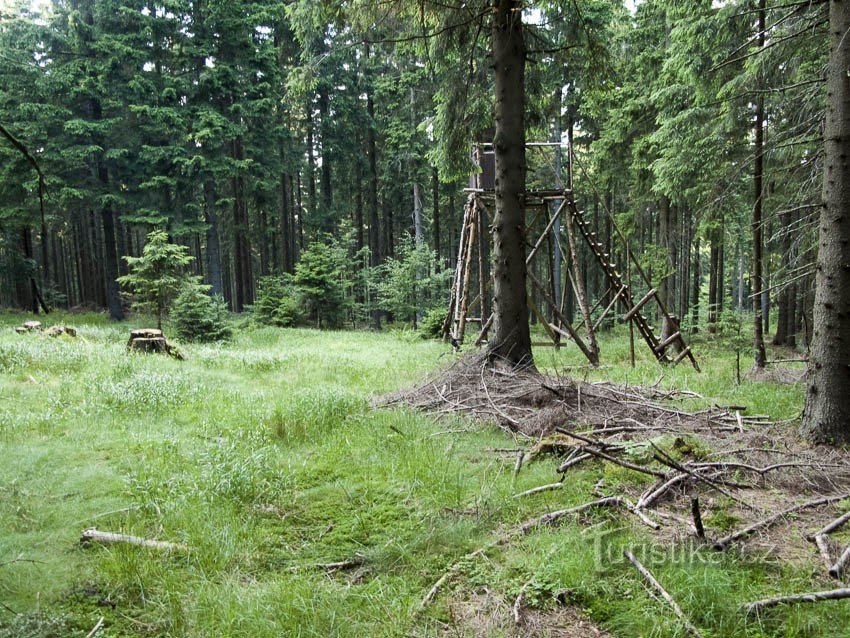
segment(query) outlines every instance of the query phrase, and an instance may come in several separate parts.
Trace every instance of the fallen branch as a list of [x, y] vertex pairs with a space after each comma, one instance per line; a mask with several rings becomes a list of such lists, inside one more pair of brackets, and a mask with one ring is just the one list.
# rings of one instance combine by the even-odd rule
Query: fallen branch
[[583, 451], [610, 462], [625, 468], [660, 478], [666, 478], [666, 474], [662, 472], [650, 469], [644, 466], [639, 465], [626, 461], [618, 459], [600, 450], [588, 445], [581, 448]]
[[519, 534], [524, 534], [533, 529], [539, 526], [550, 524], [568, 515], [585, 511], [592, 508], [622, 504], [622, 500], [618, 497], [605, 497], [594, 501], [570, 508], [550, 512], [538, 517], [527, 520], [518, 527], [516, 531]]
[[692, 624], [673, 598], [660, 584], [649, 570], [641, 564], [635, 556], [629, 550], [624, 550], [623, 554], [637, 569], [645, 579], [662, 597], [668, 604], [676, 615], [682, 622], [685, 627], [691, 634], [697, 638], [703, 638], [698, 629]]
[[101, 543], [105, 544], [118, 543], [122, 543], [163, 550], [176, 550], [185, 551], [188, 549], [186, 545], [171, 542], [149, 539], [117, 533], [100, 531], [94, 528], [89, 528], [83, 532], [80, 543]]
[[701, 539], [705, 539], [705, 532], [702, 519], [698, 497], [691, 497], [691, 511], [697, 537]]
[[104, 624], [105, 619], [102, 615], [95, 625], [86, 636], [86, 638], [93, 638], [102, 628]]
[[834, 531], [846, 523], [850, 518], [850, 512], [847, 512], [829, 523], [821, 529], [807, 538], [810, 540], [822, 535], [826, 535]]
[[739, 531], [720, 539], [714, 543], [712, 547], [716, 550], [721, 551], [727, 548], [730, 544], [746, 537], [763, 528], [768, 527], [789, 514], [808, 508], [827, 504], [849, 498], [850, 494], [842, 494], [821, 498], [796, 505], [752, 524]]
[[637, 507], [642, 508], [650, 507], [657, 500], [671, 488], [677, 484], [691, 477], [686, 473], [680, 473], [667, 480], [663, 481], [660, 485], [654, 486], [638, 499]]
[[828, 571], [832, 569], [833, 563], [830, 554], [827, 535], [818, 534], [811, 539], [817, 547], [822, 558], [823, 559]]
[[550, 484], [538, 486], [513, 495], [513, 498], [519, 498], [536, 494], [548, 491], [552, 491], [557, 490], [562, 488], [564, 484], [563, 482], [559, 482]]
[[516, 477], [520, 471], [522, 467], [525, 456], [524, 450], [519, 450], [516, 455], [516, 459], [514, 469], [514, 477]]
[[844, 599], [850, 597], [850, 588], [832, 590], [799, 594], [781, 596], [757, 601], [744, 605], [743, 608], [748, 615], [759, 612], [764, 609], [784, 604], [811, 603], [827, 600], [833, 600]]
[[420, 604], [420, 610], [425, 609], [434, 599], [444, 585], [459, 572], [463, 564], [495, 547], [500, 546], [516, 536], [525, 534], [539, 526], [552, 523], [572, 513], [578, 513], [596, 507], [622, 504], [622, 500], [618, 497], [606, 497], [571, 508], [547, 513], [541, 516], [528, 520], [480, 548], [465, 555], [457, 561], [436, 581], [423, 598]]
[[588, 459], [592, 458], [592, 455], [587, 453], [582, 453], [572, 458], [567, 460], [558, 467], [557, 472], [560, 473], [564, 473], [567, 469], [580, 463]]
[[847, 566], [848, 561], [850, 561], [850, 546], [848, 546], [842, 553], [838, 560], [831, 566], [828, 573], [832, 578], [839, 578]]

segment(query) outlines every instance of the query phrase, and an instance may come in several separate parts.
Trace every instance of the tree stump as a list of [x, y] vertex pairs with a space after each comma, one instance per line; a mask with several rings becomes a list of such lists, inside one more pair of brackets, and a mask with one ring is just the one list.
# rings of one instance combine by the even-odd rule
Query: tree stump
[[184, 360], [185, 358], [178, 348], [167, 341], [160, 329], [142, 329], [132, 330], [127, 346], [127, 350], [145, 353], [155, 353], [166, 354], [180, 360]]
[[48, 336], [53, 337], [59, 337], [63, 335], [74, 338], [77, 336], [77, 332], [75, 328], [70, 326], [54, 325], [43, 332]]

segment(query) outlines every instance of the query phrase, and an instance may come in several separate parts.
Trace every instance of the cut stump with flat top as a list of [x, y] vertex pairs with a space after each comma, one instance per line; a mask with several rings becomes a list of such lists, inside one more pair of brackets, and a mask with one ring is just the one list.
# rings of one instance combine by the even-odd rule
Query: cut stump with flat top
[[185, 358], [177, 347], [167, 341], [163, 334], [162, 330], [147, 328], [132, 330], [127, 346], [127, 350], [145, 353], [155, 353], [166, 354], [180, 360]]

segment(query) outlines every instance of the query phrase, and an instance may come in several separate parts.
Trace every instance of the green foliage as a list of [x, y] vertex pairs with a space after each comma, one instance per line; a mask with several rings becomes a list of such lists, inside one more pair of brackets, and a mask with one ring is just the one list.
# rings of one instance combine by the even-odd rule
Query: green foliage
[[446, 307], [435, 307], [428, 311], [422, 318], [419, 324], [419, 334], [425, 339], [441, 338], [442, 326], [447, 314]]
[[317, 241], [306, 247], [296, 267], [292, 281], [301, 295], [306, 311], [317, 327], [337, 327], [342, 324], [346, 308], [345, 289], [348, 262], [345, 249], [336, 244]]
[[131, 273], [118, 278], [119, 283], [129, 289], [135, 296], [133, 307], [140, 312], [151, 312], [156, 314], [160, 329], [163, 317], [172, 301], [177, 295], [184, 281], [182, 277], [185, 268], [193, 259], [185, 246], [168, 242], [168, 234], [163, 230], [155, 230], [148, 234], [146, 244], [140, 257], [124, 256]]
[[416, 246], [408, 235], [402, 241], [395, 257], [391, 257], [380, 267], [377, 286], [378, 290], [380, 307], [393, 315], [396, 321], [411, 322], [415, 324], [418, 316], [433, 309], [445, 308], [447, 301], [446, 297], [447, 283], [451, 280], [452, 270], [439, 270], [437, 256], [424, 245]]
[[228, 321], [226, 305], [221, 297], [213, 297], [209, 295], [210, 286], [201, 284], [197, 278], [192, 278], [184, 282], [171, 308], [170, 317], [174, 323], [177, 334], [182, 339], [201, 342], [210, 341], [223, 341], [232, 337], [232, 329]]
[[302, 301], [290, 275], [270, 276], [260, 278], [255, 302], [252, 307], [252, 315], [255, 322], [261, 325], [269, 325], [283, 327], [292, 327], [298, 325], [303, 315], [302, 306]]

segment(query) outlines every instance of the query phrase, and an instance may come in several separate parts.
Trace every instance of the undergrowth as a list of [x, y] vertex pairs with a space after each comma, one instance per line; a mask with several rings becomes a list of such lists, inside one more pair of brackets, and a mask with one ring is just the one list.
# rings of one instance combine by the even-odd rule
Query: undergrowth
[[[126, 353], [127, 325], [112, 325], [99, 316], [62, 317], [80, 329], [76, 341], [13, 333], [21, 315], [0, 315], [0, 542], [0, 636], [86, 635], [103, 616], [103, 636], [439, 636], [453, 620], [450, 600], [482, 587], [514, 597], [522, 590], [540, 610], [567, 603], [578, 605], [615, 635], [665, 637], [686, 635], [664, 606], [651, 597], [633, 568], [621, 558], [624, 547], [639, 553], [706, 636], [838, 636], [850, 622], [850, 611], [842, 602], [771, 611], [755, 621], [738, 613], [740, 603], [780, 592], [825, 588], [806, 566], [782, 566], [696, 548], [655, 547], [644, 529], [615, 513], [601, 511], [531, 535], [462, 564], [458, 575], [425, 613], [418, 609], [423, 595], [451, 564], [532, 516], [587, 501], [601, 478], [610, 489], [635, 477], [591, 463], [571, 475], [570, 488], [514, 500], [514, 493], [554, 480], [552, 462], [531, 462], [515, 477], [513, 455], [497, 451], [527, 445], [485, 424], [400, 410], [371, 410], [370, 398], [413, 384], [453, 357], [446, 346], [403, 333], [384, 334], [264, 328], [241, 330], [229, 344], [182, 345], [187, 361]], [[539, 367], [594, 379], [693, 390], [705, 398], [688, 400], [688, 406], [735, 403], [784, 419], [801, 408], [802, 388], [762, 382], [735, 384], [734, 355], [708, 339], [695, 346], [704, 374], [683, 366], [665, 370], [641, 353], [636, 369], [628, 367], [628, 343], [621, 332], [601, 338], [603, 369], [589, 372], [571, 348], [537, 351]], [[89, 527], [181, 543], [189, 549], [169, 552], [123, 545], [81, 547], [79, 537]], [[351, 569], [330, 571], [323, 565], [351, 560]], [[719, 519], [706, 521], [720, 531], [736, 523]]]

